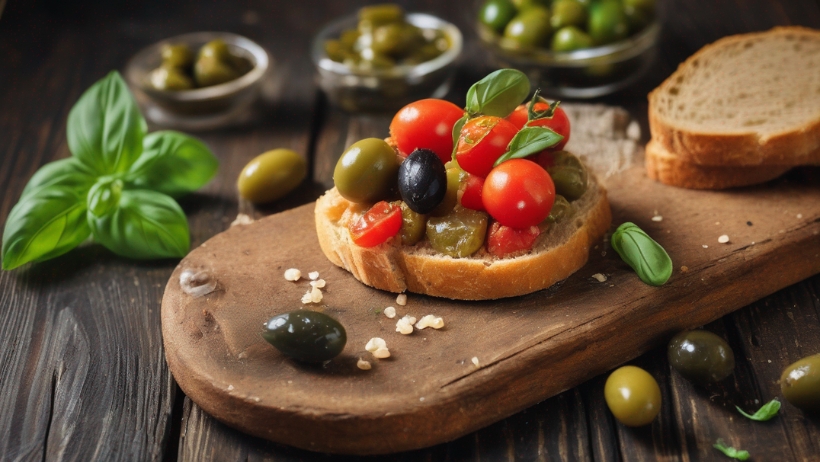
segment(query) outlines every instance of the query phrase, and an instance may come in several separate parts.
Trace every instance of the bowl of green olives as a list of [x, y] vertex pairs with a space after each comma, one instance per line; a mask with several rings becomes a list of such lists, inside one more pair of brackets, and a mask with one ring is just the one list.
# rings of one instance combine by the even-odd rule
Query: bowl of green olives
[[660, 28], [656, 0], [477, 0], [477, 33], [489, 56], [492, 66], [516, 68], [526, 73], [534, 84], [552, 96], [574, 98], [592, 98], [612, 93], [633, 83], [650, 68], [656, 54]]
[[268, 69], [271, 61], [266, 51], [258, 44], [242, 36], [223, 32], [197, 32], [169, 38], [142, 49], [127, 64], [125, 74], [147, 119], [159, 125], [191, 130], [206, 129], [230, 124], [246, 117], [252, 104], [258, 97], [262, 80]]
[[456, 26], [432, 15], [417, 13], [406, 14], [398, 5], [382, 4], [362, 8], [357, 14], [338, 19], [324, 27], [313, 40], [311, 55], [317, 70], [317, 82], [333, 104], [349, 112], [393, 112], [414, 101], [425, 98], [442, 98], [449, 89], [455, 69], [455, 62], [462, 50], [462, 34]]

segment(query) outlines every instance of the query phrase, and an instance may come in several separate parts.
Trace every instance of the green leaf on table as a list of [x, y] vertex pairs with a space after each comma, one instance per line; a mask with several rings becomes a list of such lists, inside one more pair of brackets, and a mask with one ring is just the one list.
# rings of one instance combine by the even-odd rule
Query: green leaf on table
[[506, 117], [528, 96], [530, 89], [530, 83], [526, 75], [515, 69], [500, 69], [488, 75], [473, 85], [468, 91], [466, 101], [466, 111], [472, 116], [480, 114], [501, 117]]
[[76, 191], [80, 194], [87, 193], [96, 180], [96, 174], [81, 162], [72, 156], [68, 158], [59, 160], [48, 163], [44, 165], [34, 174], [25, 187], [21, 196], [21, 200], [46, 188], [57, 185], [61, 187]]
[[781, 407], [780, 401], [776, 399], [773, 399], [758, 410], [758, 411], [751, 415], [745, 412], [738, 406], [735, 407], [742, 415], [752, 420], [759, 421], [768, 421], [777, 415]]
[[203, 186], [212, 179], [218, 168], [218, 161], [207, 146], [197, 139], [176, 131], [159, 131], [147, 135], [144, 139], [142, 154], [132, 166], [127, 176], [127, 183], [138, 189], [148, 189], [164, 193], [173, 197], [178, 197], [196, 190]]
[[611, 237], [610, 242], [613, 248], [625, 262], [635, 270], [641, 280], [647, 284], [655, 286], [659, 286], [667, 282], [672, 273], [673, 267], [671, 259], [663, 247], [650, 237], [634, 223], [626, 222], [617, 228]]
[[712, 446], [721, 452], [728, 457], [743, 461], [749, 459], [750, 455], [748, 451], [735, 449], [734, 447], [727, 447], [722, 439], [718, 439], [716, 443]]
[[147, 127], [134, 99], [124, 81], [116, 71], [112, 71], [104, 78], [97, 82], [84, 93], [69, 113], [67, 127], [67, 137], [69, 149], [76, 158], [100, 175], [114, 174], [126, 172], [142, 153], [143, 141]]
[[130, 258], [145, 259], [182, 257], [188, 252], [190, 245], [189, 229], [185, 214], [173, 198], [161, 193], [144, 190], [122, 190], [117, 209], [100, 217], [88, 213], [88, 223], [96, 241], [100, 243], [116, 254]]
[[2, 252], [2, 267], [6, 270], [11, 270], [29, 262], [49, 259], [64, 254], [78, 245], [90, 235], [86, 217], [86, 200], [81, 188], [72, 187], [61, 184], [52, 184], [31, 190], [14, 206], [7, 219], [3, 235]]
[[494, 166], [496, 166], [510, 159], [524, 158], [542, 151], [547, 148], [555, 145], [562, 141], [563, 137], [547, 127], [523, 127], [512, 139], [508, 145], [507, 152], [497, 159]]

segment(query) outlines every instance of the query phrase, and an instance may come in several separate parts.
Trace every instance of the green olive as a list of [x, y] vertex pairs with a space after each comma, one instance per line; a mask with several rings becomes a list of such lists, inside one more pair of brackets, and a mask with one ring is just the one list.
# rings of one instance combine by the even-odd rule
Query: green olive
[[466, 174], [455, 162], [451, 161], [445, 164], [447, 177], [447, 188], [444, 199], [441, 202], [430, 214], [434, 216], [443, 216], [449, 214], [458, 202], [458, 194], [462, 181], [466, 178]]
[[151, 72], [149, 79], [151, 86], [159, 90], [174, 91], [188, 90], [194, 88], [194, 82], [183, 72], [179, 68], [164, 65]]
[[617, 41], [627, 37], [629, 30], [627, 20], [621, 5], [617, 0], [605, 0], [601, 2], [593, 4], [590, 9], [587, 27], [589, 35], [597, 45], [605, 44]]
[[198, 59], [205, 58], [212, 58], [225, 63], [229, 63], [231, 54], [227, 45], [222, 39], [215, 39], [202, 46], [199, 51]]
[[552, 6], [552, 12], [550, 22], [553, 29], [556, 30], [566, 26], [572, 26], [583, 27], [587, 20], [587, 10], [585, 6], [576, 0], [556, 0]]
[[548, 9], [540, 6], [534, 6], [523, 10], [516, 15], [507, 25], [504, 31], [504, 37], [510, 41], [514, 42], [518, 48], [530, 48], [542, 46], [546, 44], [552, 32], [550, 24], [550, 15]]
[[549, 7], [550, 3], [550, 0], [512, 0], [513, 5], [520, 11], [533, 7]]
[[344, 328], [338, 321], [323, 313], [307, 310], [298, 310], [275, 316], [265, 323], [265, 329], [261, 335], [264, 339], [284, 354], [296, 360], [311, 363], [316, 363], [330, 360], [342, 352], [346, 343], [346, 332]]
[[404, 12], [400, 6], [395, 4], [380, 4], [361, 8], [358, 13], [360, 23], [365, 23], [369, 25], [376, 26], [391, 23], [402, 22], [404, 19]]
[[807, 411], [820, 412], [820, 354], [816, 354], [804, 358], [788, 366], [783, 372], [780, 379], [781, 391], [786, 400], [795, 406]]
[[166, 44], [162, 46], [161, 54], [164, 65], [181, 68], [188, 68], [193, 62], [193, 54], [190, 48], [185, 44]]
[[414, 26], [407, 24], [389, 24], [374, 28], [371, 46], [374, 52], [385, 55], [396, 56], [400, 56], [409, 55], [413, 50], [417, 49], [425, 44], [425, 40], [420, 29]]
[[402, 213], [402, 226], [400, 230], [401, 241], [403, 245], [413, 245], [422, 240], [425, 236], [427, 217], [414, 211], [403, 201], [399, 201], [399, 205]]
[[634, 33], [644, 29], [651, 21], [652, 17], [651, 13], [645, 10], [624, 5], [624, 12], [630, 33]]
[[554, 154], [554, 164], [546, 169], [551, 177], [555, 185], [556, 193], [561, 195], [570, 201], [576, 200], [584, 194], [588, 186], [588, 173], [578, 158], [566, 151], [560, 151]]
[[639, 9], [651, 14], [654, 12], [656, 4], [656, 0], [621, 0], [624, 8], [631, 7], [629, 8]]
[[265, 203], [279, 199], [297, 187], [305, 178], [307, 174], [307, 167], [305, 159], [294, 151], [287, 149], [274, 149], [258, 156], [249, 162], [243, 169], [238, 178], [237, 185], [240, 196], [254, 203]]
[[606, 381], [604, 392], [606, 402], [611, 412], [619, 421], [628, 426], [642, 426], [651, 423], [660, 412], [661, 402], [661, 393], [657, 382], [647, 371], [635, 366], [623, 366], [612, 373]]
[[442, 217], [432, 217], [428, 219], [426, 233], [432, 247], [438, 252], [457, 258], [470, 256], [482, 247], [486, 236], [488, 217], [486, 213], [460, 207], [456, 207], [449, 214]]
[[196, 61], [194, 68], [194, 76], [198, 86], [203, 87], [218, 85], [235, 79], [240, 76], [231, 66], [212, 57], [202, 57]]
[[701, 330], [680, 332], [669, 342], [667, 352], [670, 365], [685, 378], [693, 382], [703, 385], [720, 381], [732, 374], [735, 364], [733, 351], [725, 340], [712, 332]]
[[559, 29], [552, 38], [551, 49], [557, 52], [568, 52], [591, 47], [594, 46], [592, 38], [580, 29], [574, 26], [569, 26]]
[[563, 196], [559, 194], [556, 194], [553, 206], [548, 217], [549, 223], [558, 223], [571, 216], [574, 212], [574, 208], [570, 202]]
[[506, 25], [516, 14], [516, 7], [508, 0], [487, 0], [482, 6], [479, 12], [479, 21], [499, 33], [503, 31]]
[[358, 203], [373, 203], [386, 198], [397, 188], [397, 182], [399, 165], [395, 152], [384, 140], [375, 138], [368, 138], [359, 141], [350, 146], [339, 159], [335, 168], [333, 178], [339, 193], [348, 200]]

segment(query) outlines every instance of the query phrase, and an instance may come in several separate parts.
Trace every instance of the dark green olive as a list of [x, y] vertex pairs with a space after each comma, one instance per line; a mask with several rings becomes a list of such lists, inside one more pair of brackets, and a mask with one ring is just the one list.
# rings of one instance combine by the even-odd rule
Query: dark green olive
[[194, 76], [198, 86], [203, 87], [211, 86], [221, 84], [235, 79], [240, 76], [231, 66], [212, 57], [202, 57], [196, 61], [194, 68]]
[[552, 50], [558, 52], [568, 52], [591, 47], [594, 45], [592, 38], [580, 29], [574, 26], [569, 26], [559, 29], [552, 38], [551, 47]]
[[554, 164], [546, 169], [551, 177], [555, 185], [556, 193], [564, 196], [567, 200], [572, 201], [576, 200], [582, 196], [586, 191], [588, 186], [588, 173], [578, 158], [566, 151], [560, 151], [554, 154]]
[[487, 229], [488, 217], [486, 213], [460, 207], [456, 207], [449, 214], [442, 217], [430, 217], [427, 222], [427, 236], [433, 248], [438, 252], [457, 258], [470, 256], [481, 248], [484, 242]]
[[372, 42], [371, 46], [374, 52], [385, 55], [399, 57], [411, 54], [413, 50], [417, 49], [425, 44], [425, 39], [420, 29], [412, 25], [399, 23], [380, 26], [374, 29], [372, 37]]
[[574, 208], [564, 196], [556, 194], [553, 206], [548, 217], [549, 223], [558, 223], [571, 216], [574, 212]]
[[695, 383], [703, 385], [720, 381], [732, 374], [735, 364], [733, 352], [726, 341], [712, 332], [701, 330], [679, 332], [669, 343], [667, 352], [670, 365], [675, 369], [685, 378]]
[[193, 62], [194, 57], [190, 48], [185, 44], [166, 44], [162, 46], [161, 54], [164, 65], [181, 68], [188, 68]]
[[222, 39], [215, 39], [202, 46], [199, 51], [198, 59], [205, 58], [211, 58], [224, 63], [228, 63], [231, 55], [227, 45]]
[[399, 166], [395, 152], [384, 140], [375, 138], [368, 138], [359, 141], [350, 146], [339, 159], [335, 168], [333, 178], [339, 193], [348, 200], [358, 203], [373, 203], [387, 198], [397, 185], [397, 177]]
[[820, 412], [820, 354], [816, 354], [804, 358], [788, 366], [783, 372], [780, 379], [781, 391], [786, 400], [795, 406], [807, 411]]
[[507, 25], [504, 31], [504, 36], [507, 40], [515, 43], [518, 48], [530, 48], [542, 46], [546, 44], [552, 31], [550, 24], [550, 15], [548, 9], [540, 6], [533, 6], [519, 12]]
[[413, 211], [404, 201], [399, 201], [398, 205], [400, 206], [402, 214], [402, 226], [400, 230], [401, 241], [403, 245], [413, 245], [420, 241], [424, 238], [426, 228], [427, 216]]
[[612, 373], [606, 381], [604, 393], [606, 402], [611, 412], [619, 421], [628, 426], [642, 426], [651, 423], [659, 413], [662, 399], [659, 387], [656, 380], [646, 371], [636, 366], [623, 366]]
[[251, 160], [243, 169], [238, 178], [237, 185], [240, 196], [255, 203], [265, 203], [279, 199], [297, 187], [305, 178], [307, 174], [307, 165], [305, 159], [294, 151], [287, 149], [276, 149], [264, 153]]
[[265, 325], [265, 329], [262, 335], [264, 339], [285, 355], [299, 361], [314, 363], [330, 360], [341, 353], [346, 343], [346, 333], [344, 328], [338, 321], [323, 313], [307, 310], [299, 310], [274, 316]]
[[563, 27], [570, 26], [582, 27], [586, 24], [587, 18], [587, 10], [585, 6], [576, 0], [556, 0], [552, 6], [552, 12], [550, 22], [553, 29], [557, 30]]
[[482, 6], [479, 12], [479, 21], [499, 33], [503, 31], [506, 25], [516, 14], [516, 7], [508, 0], [487, 0]]
[[590, 36], [596, 44], [601, 45], [617, 41], [626, 37], [629, 31], [628, 24], [621, 4], [616, 0], [605, 0], [601, 2], [593, 4], [590, 9], [587, 30]]
[[164, 65], [152, 71], [149, 77], [151, 86], [159, 90], [174, 91], [188, 90], [194, 88], [194, 83], [186, 74], [176, 67], [166, 66]]

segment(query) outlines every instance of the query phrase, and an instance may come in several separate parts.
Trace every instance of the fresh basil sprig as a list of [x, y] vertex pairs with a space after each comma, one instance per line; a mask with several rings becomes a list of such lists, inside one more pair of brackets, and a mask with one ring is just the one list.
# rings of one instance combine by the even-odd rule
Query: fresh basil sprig
[[505, 117], [511, 113], [528, 95], [530, 90], [530, 83], [526, 75], [516, 69], [501, 69], [493, 72], [474, 84], [468, 91], [465, 109], [471, 118], [481, 114], [490, 116]]
[[768, 421], [777, 415], [781, 407], [780, 401], [776, 399], [773, 399], [758, 410], [758, 411], [751, 415], [745, 412], [737, 405], [736, 408], [740, 414], [752, 420], [759, 421]]
[[712, 446], [716, 449], [720, 451], [725, 455], [731, 458], [739, 460], [744, 461], [750, 458], [749, 452], [745, 450], [741, 450], [731, 447], [726, 446], [722, 439], [718, 439], [716, 443]]
[[508, 145], [507, 150], [503, 155], [496, 160], [494, 167], [510, 159], [524, 158], [531, 155], [542, 151], [547, 148], [556, 145], [565, 138], [547, 127], [524, 127], [514, 136]]
[[673, 267], [671, 259], [665, 250], [634, 223], [626, 222], [618, 227], [612, 236], [610, 241], [613, 248], [625, 262], [635, 270], [641, 280], [647, 284], [657, 286], [664, 284], [671, 276]]
[[172, 198], [198, 189], [212, 178], [218, 166], [216, 158], [202, 142], [177, 132], [161, 131], [146, 135], [147, 125], [125, 83], [115, 70], [85, 91], [68, 115], [67, 138], [72, 157], [45, 164], [32, 177], [7, 219], [2, 241], [2, 268], [9, 270], [30, 262], [50, 259], [69, 251], [91, 236], [114, 253], [132, 258], [147, 259], [184, 256], [191, 247], [187, 219], [178, 204]]

